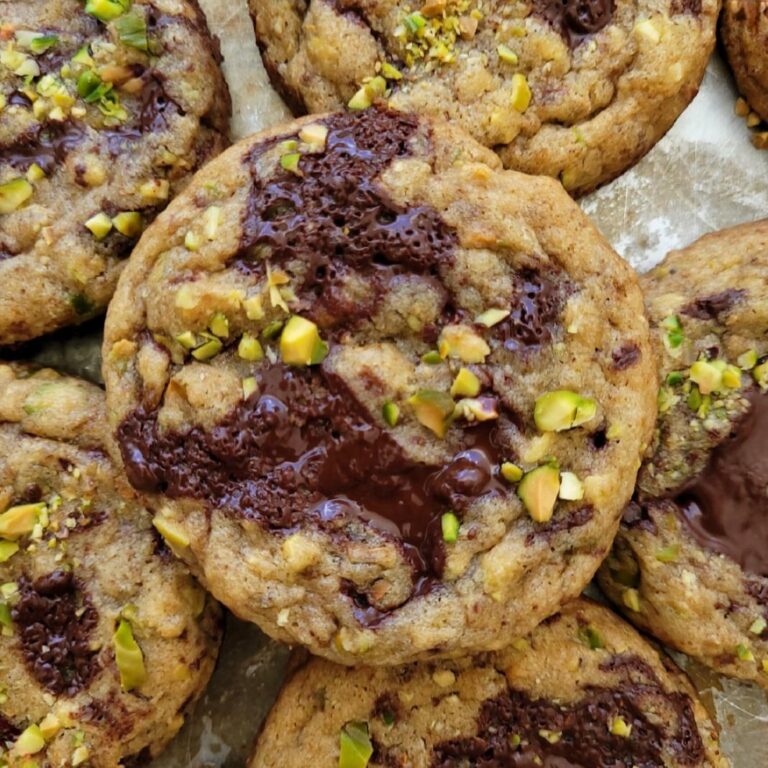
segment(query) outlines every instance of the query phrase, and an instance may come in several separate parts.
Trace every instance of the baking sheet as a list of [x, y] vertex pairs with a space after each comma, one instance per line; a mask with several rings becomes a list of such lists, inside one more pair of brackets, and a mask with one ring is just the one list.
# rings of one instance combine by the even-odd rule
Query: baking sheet
[[[734, 114], [735, 90], [721, 59], [714, 57], [699, 94], [668, 135], [637, 166], [616, 181], [583, 200], [582, 205], [622, 256], [640, 271], [652, 267], [671, 249], [685, 245], [706, 232], [768, 215], [768, 152], [753, 149], [744, 121]], [[229, 618], [221, 660], [210, 687], [169, 750], [154, 764], [154, 768], [197, 768], [242, 766], [259, 728], [276, 695], [287, 665], [288, 651], [250, 626]], [[234, 104], [233, 139], [286, 120], [290, 114], [268, 83], [254, 40], [244, 0], [200, 0], [212, 29], [220, 38]], [[687, 668], [722, 729], [722, 746], [736, 768], [765, 768], [768, 764], [768, 697], [752, 686], [721, 678], [677, 654], [678, 663]], [[38, 349], [38, 360], [98, 379], [97, 354], [99, 331], [95, 326], [70, 338], [59, 339]]]

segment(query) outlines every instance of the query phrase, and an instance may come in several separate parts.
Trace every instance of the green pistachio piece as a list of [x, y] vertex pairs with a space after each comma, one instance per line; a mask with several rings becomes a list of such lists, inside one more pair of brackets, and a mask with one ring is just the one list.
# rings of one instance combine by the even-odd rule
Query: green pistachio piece
[[738, 658], [742, 661], [753, 662], [755, 658], [753, 653], [748, 647], [743, 644], [739, 644], [736, 648], [736, 654]]
[[753, 378], [758, 385], [763, 391], [768, 390], [768, 360], [764, 360], [756, 365], [752, 371]]
[[432, 350], [422, 355], [421, 360], [424, 364], [434, 365], [442, 363], [443, 359], [438, 351]]
[[523, 476], [523, 470], [515, 464], [510, 462], [503, 462], [500, 469], [503, 478], [510, 483], [518, 483]]
[[185, 331], [174, 338], [184, 349], [191, 350], [198, 346], [198, 341], [196, 335], [190, 331]]
[[494, 308], [484, 312], [475, 318], [476, 323], [489, 328], [498, 324], [508, 317], [512, 313], [508, 310], [498, 309]]
[[533, 95], [529, 84], [525, 75], [521, 73], [515, 73], [511, 79], [512, 92], [511, 97], [512, 105], [517, 112], [522, 113], [526, 112], [531, 102]]
[[45, 747], [46, 742], [38, 725], [32, 724], [25, 729], [19, 736], [14, 744], [13, 749], [15, 754], [23, 757], [37, 754], [42, 751]]
[[683, 373], [679, 371], [673, 371], [668, 374], [666, 378], [666, 384], [669, 386], [677, 386], [683, 383], [685, 378]]
[[270, 341], [275, 339], [280, 335], [285, 323], [281, 320], [276, 320], [271, 322], [263, 329], [261, 334], [263, 339], [266, 341]]
[[95, 103], [102, 99], [112, 88], [111, 83], [104, 83], [98, 75], [92, 70], [85, 70], [79, 77], [77, 83], [77, 90], [79, 95], [87, 103]]
[[752, 624], [749, 629], [750, 633], [760, 636], [765, 630], [768, 626], [768, 621], [763, 617], [758, 617]]
[[398, 69], [388, 62], [383, 62], [381, 68], [381, 72], [382, 76], [388, 80], [393, 80], [397, 81], [402, 79], [403, 75]]
[[28, 169], [26, 174], [27, 180], [31, 183], [39, 182], [46, 177], [45, 171], [36, 163], [33, 163]]
[[206, 361], [211, 359], [220, 353], [223, 347], [221, 340], [216, 337], [209, 334], [200, 334], [207, 340], [191, 352], [192, 356], [199, 361]]
[[257, 338], [245, 332], [238, 345], [238, 354], [240, 358], [252, 362], [256, 362], [262, 360], [264, 356], [264, 352], [261, 344]]
[[444, 438], [450, 424], [450, 419], [454, 412], [455, 405], [451, 396], [447, 393], [431, 390], [421, 390], [408, 399], [408, 403], [413, 409], [417, 420], [440, 438]]
[[398, 422], [400, 414], [400, 409], [394, 402], [388, 401], [383, 405], [382, 414], [384, 421], [391, 427], [395, 427]]
[[518, 56], [514, 51], [504, 44], [497, 45], [497, 52], [500, 59], [504, 62], [515, 66], [518, 62]]
[[226, 315], [220, 312], [216, 312], [212, 317], [208, 327], [212, 334], [219, 338], [228, 338], [229, 334], [229, 321]]
[[660, 549], [656, 551], [655, 556], [658, 561], [664, 563], [671, 563], [676, 562], [679, 556], [680, 550], [679, 544], [675, 544]]
[[455, 405], [454, 414], [454, 418], [463, 418], [470, 422], [483, 422], [499, 418], [497, 398], [487, 397], [480, 398], [463, 398]]
[[699, 390], [702, 395], [707, 395], [722, 388], [723, 371], [712, 362], [707, 360], [699, 360], [692, 365], [690, 371], [690, 379], [698, 385]]
[[32, 40], [29, 46], [33, 54], [38, 55], [43, 53], [58, 43], [59, 39], [57, 35], [40, 35]]
[[130, 0], [86, 0], [85, 12], [103, 22], [108, 22], [124, 14], [130, 7]]
[[737, 363], [742, 370], [749, 371], [757, 365], [758, 357], [756, 350], [751, 349], [738, 356]]
[[737, 366], [733, 365], [727, 365], [725, 369], [722, 373], [722, 379], [723, 387], [730, 389], [739, 389], [742, 383], [741, 379], [742, 373], [741, 369]]
[[453, 543], [457, 541], [460, 527], [460, 522], [457, 516], [452, 512], [447, 512], [442, 515], [441, 520], [441, 524], [443, 540], [447, 543]]
[[559, 498], [564, 500], [575, 501], [583, 499], [584, 495], [584, 488], [583, 484], [576, 474], [569, 472], [562, 472], [560, 478], [560, 483]]
[[366, 722], [349, 722], [340, 731], [340, 751], [338, 768], [366, 768], [373, 753], [373, 747]]
[[99, 241], [104, 239], [112, 229], [113, 223], [109, 216], [102, 212], [95, 215], [86, 221], [84, 225], [93, 235]]
[[532, 519], [540, 523], [548, 522], [553, 515], [560, 488], [560, 474], [558, 468], [553, 465], [543, 465], [525, 474], [518, 485], [518, 494]]
[[8, 628], [12, 627], [12, 619], [10, 607], [6, 602], [0, 602], [0, 625], [4, 628]]
[[425, 17], [418, 11], [409, 14], [402, 20], [407, 31], [412, 35], [419, 35], [426, 26], [427, 22]]
[[183, 528], [173, 521], [160, 515], [156, 515], [152, 521], [153, 525], [163, 538], [172, 548], [181, 549], [187, 548], [190, 544], [190, 540]]
[[146, 679], [146, 673], [143, 654], [135, 639], [131, 623], [123, 617], [120, 621], [117, 629], [113, 636], [113, 642], [116, 663], [119, 671], [122, 688], [127, 691], [140, 687]]
[[328, 346], [322, 339], [316, 324], [299, 316], [293, 315], [287, 322], [282, 332], [280, 340], [280, 351], [283, 362], [289, 365], [306, 366], [320, 364], [328, 355]]
[[623, 738], [629, 738], [632, 730], [632, 725], [627, 723], [624, 718], [620, 716], [615, 716], [611, 722], [610, 729], [611, 734]]
[[584, 643], [592, 650], [598, 650], [605, 647], [605, 642], [599, 630], [591, 625], [587, 625], [579, 630], [579, 634]]
[[8, 561], [12, 556], [18, 552], [20, 546], [16, 543], [11, 541], [6, 541], [0, 540], [0, 564]]
[[122, 43], [126, 45], [142, 51], [148, 51], [148, 46], [147, 26], [144, 17], [136, 12], [132, 12], [116, 18], [115, 27]]
[[112, 219], [112, 223], [115, 229], [121, 234], [130, 238], [134, 238], [141, 234], [143, 226], [142, 215], [138, 212], [121, 212]]
[[301, 156], [300, 152], [290, 152], [292, 153], [285, 154], [280, 157], [280, 164], [283, 169], [298, 176], [303, 175], [299, 167]]
[[257, 381], [255, 377], [248, 377], [243, 379], [242, 384], [243, 399], [247, 400], [258, 390], [258, 385]]
[[640, 596], [638, 590], [633, 588], [629, 588], [624, 590], [622, 597], [622, 600], [625, 606], [634, 612], [638, 613], [641, 611]]
[[534, 410], [534, 418], [537, 428], [543, 432], [556, 432], [568, 430], [582, 425], [594, 418], [597, 408], [596, 401], [568, 390], [556, 390], [545, 394], [537, 399]]
[[465, 397], [474, 398], [479, 394], [481, 387], [481, 383], [478, 377], [469, 369], [462, 367], [459, 371], [451, 387], [450, 394], [455, 397]]
[[438, 348], [441, 356], [460, 359], [463, 363], [476, 364], [483, 363], [491, 351], [486, 341], [471, 327], [459, 325], [451, 325], [442, 329], [438, 342]]
[[90, 54], [88, 46], [86, 45], [79, 49], [71, 61], [76, 64], [83, 65], [89, 67], [94, 66], [94, 62]]
[[46, 509], [46, 505], [43, 501], [39, 503], [19, 505], [10, 508], [0, 515], [0, 538], [14, 541], [32, 532], [40, 516]]
[[18, 177], [0, 185], [0, 214], [9, 214], [21, 207], [24, 203], [32, 197], [34, 191], [32, 186], [26, 178]]
[[670, 350], [678, 349], [682, 344], [684, 339], [683, 329], [680, 319], [677, 315], [671, 315], [662, 320], [661, 326], [666, 332], [664, 339], [665, 346]]

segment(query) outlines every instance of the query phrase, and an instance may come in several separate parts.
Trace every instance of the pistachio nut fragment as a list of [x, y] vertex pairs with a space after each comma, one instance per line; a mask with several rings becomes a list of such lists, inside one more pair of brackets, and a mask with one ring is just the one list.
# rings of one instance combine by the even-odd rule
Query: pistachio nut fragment
[[679, 351], [684, 339], [683, 327], [679, 317], [676, 315], [670, 315], [661, 321], [661, 326], [666, 332], [663, 337], [664, 344], [668, 352], [674, 357], [678, 357], [680, 353]]
[[114, 227], [118, 232], [126, 237], [134, 238], [141, 234], [143, 226], [142, 215], [138, 212], [133, 211], [129, 212], [122, 212], [118, 214], [111, 220]]
[[129, 9], [131, 0], [87, 0], [85, 6], [85, 12], [103, 22], [108, 22], [122, 15]]
[[421, 356], [421, 361], [426, 364], [431, 365], [436, 365], [442, 363], [443, 359], [438, 351], [432, 350]]
[[509, 483], [518, 483], [523, 476], [523, 470], [517, 465], [511, 462], [505, 462], [501, 464], [500, 469], [502, 477]]
[[16, 755], [24, 757], [37, 754], [42, 751], [45, 747], [46, 742], [38, 725], [32, 724], [25, 729], [18, 737], [15, 742], [13, 747], [13, 751]]
[[674, 544], [669, 546], [661, 548], [655, 552], [656, 560], [663, 563], [673, 563], [678, 559], [680, 551], [680, 544]]
[[752, 371], [752, 375], [755, 381], [761, 389], [764, 391], [768, 390], [768, 360], [764, 360], [754, 367]]
[[280, 158], [280, 164], [283, 169], [295, 175], [299, 176], [303, 175], [299, 167], [301, 159], [301, 154], [298, 152], [292, 152], [282, 155]]
[[622, 600], [625, 606], [634, 612], [641, 612], [640, 596], [638, 590], [633, 588], [627, 588], [622, 595]]
[[508, 317], [511, 313], [510, 311], [496, 308], [487, 310], [475, 318], [476, 323], [489, 328], [498, 324]]
[[459, 371], [451, 387], [450, 394], [455, 397], [467, 397], [474, 398], [479, 394], [481, 387], [481, 383], [478, 377], [469, 369], [462, 367]]
[[397, 68], [388, 62], [384, 62], [381, 66], [381, 72], [382, 76], [388, 80], [393, 80], [397, 81], [402, 79], [403, 75]]
[[756, 350], [751, 349], [738, 356], [737, 361], [738, 366], [743, 370], [748, 371], [752, 369], [757, 365], [758, 357]]
[[172, 548], [185, 549], [190, 545], [190, 540], [183, 528], [173, 521], [168, 518], [161, 515], [156, 515], [152, 521], [154, 527], [163, 538]]
[[582, 425], [594, 418], [597, 408], [596, 400], [568, 390], [556, 390], [547, 393], [537, 399], [534, 410], [534, 420], [538, 429], [543, 432], [558, 432], [568, 430]]
[[305, 144], [314, 152], [323, 151], [325, 148], [329, 131], [327, 127], [319, 122], [303, 126], [299, 131], [299, 139]]
[[632, 730], [632, 725], [627, 723], [624, 718], [620, 716], [615, 716], [611, 722], [610, 727], [610, 734], [624, 738], [629, 738]]
[[460, 522], [457, 516], [452, 512], [446, 512], [441, 517], [441, 527], [443, 540], [447, 543], [453, 543], [457, 541], [460, 527]]
[[583, 499], [584, 495], [584, 488], [583, 484], [576, 474], [569, 472], [562, 472], [560, 478], [560, 483], [559, 498], [564, 500], [575, 501]]
[[591, 625], [587, 625], [579, 630], [579, 635], [583, 642], [592, 650], [598, 650], [605, 647], [604, 639], [598, 629]]
[[257, 338], [247, 333], [244, 333], [238, 345], [238, 356], [242, 359], [252, 362], [258, 362], [264, 358], [264, 353], [262, 345]]
[[382, 406], [382, 416], [385, 422], [391, 427], [397, 426], [400, 414], [400, 409], [394, 402], [388, 401]]
[[471, 327], [460, 325], [449, 325], [442, 329], [438, 342], [438, 349], [441, 356], [460, 359], [463, 363], [474, 364], [483, 363], [491, 351], [486, 341]]
[[532, 519], [537, 522], [542, 523], [548, 522], [552, 518], [560, 487], [560, 474], [558, 468], [553, 465], [543, 465], [525, 474], [518, 485], [518, 494]]
[[373, 747], [368, 728], [367, 722], [350, 722], [343, 726], [340, 733], [340, 751], [338, 768], [366, 768], [373, 753]]
[[87, 220], [84, 225], [93, 235], [98, 240], [103, 240], [109, 233], [112, 229], [113, 223], [109, 216], [102, 212], [100, 212]]
[[385, 94], [387, 87], [386, 81], [382, 76], [377, 76], [372, 78], [361, 86], [359, 90], [355, 93], [348, 103], [349, 110], [363, 110], [371, 107], [374, 102]]
[[0, 214], [9, 214], [21, 207], [32, 195], [34, 190], [30, 183], [26, 178], [18, 177], [0, 185]]
[[283, 329], [280, 341], [280, 352], [283, 362], [289, 365], [304, 366], [316, 365], [322, 362], [328, 355], [328, 346], [322, 339], [316, 324], [299, 316], [295, 315], [288, 320]]
[[217, 312], [212, 316], [208, 326], [211, 333], [217, 337], [224, 339], [229, 337], [229, 321], [226, 315], [221, 312]]
[[690, 379], [698, 385], [699, 390], [702, 395], [707, 395], [722, 388], [723, 371], [713, 362], [706, 360], [699, 360], [692, 365], [690, 371]]
[[445, 437], [450, 423], [450, 419], [454, 412], [454, 402], [449, 394], [433, 390], [421, 390], [408, 399], [408, 403], [413, 409], [417, 420], [440, 438]]
[[739, 644], [736, 648], [736, 656], [742, 661], [751, 662], [755, 660], [754, 654], [748, 647], [743, 644]]
[[191, 350], [195, 348], [198, 344], [196, 335], [190, 331], [185, 331], [174, 338], [184, 349]]
[[768, 626], [768, 622], [764, 617], [760, 617], [751, 624], [749, 629], [750, 633], [760, 636], [765, 630]]
[[250, 398], [258, 389], [258, 383], [255, 377], [248, 377], [243, 379], [242, 383], [242, 387], [243, 399], [246, 400]]
[[201, 334], [205, 340], [203, 343], [192, 351], [192, 356], [197, 360], [203, 362], [211, 359], [220, 353], [223, 348], [222, 342], [215, 336], [208, 334]]
[[128, 620], [122, 618], [113, 637], [113, 644], [116, 662], [120, 676], [121, 685], [124, 690], [130, 691], [142, 685], [146, 679], [146, 673], [143, 654], [134, 636], [131, 624]]
[[504, 44], [497, 45], [497, 52], [501, 61], [515, 66], [518, 62], [518, 56], [513, 50]]
[[0, 540], [0, 564], [7, 562], [11, 557], [19, 551], [19, 546], [17, 543], [10, 541], [6, 541]]
[[149, 46], [146, 20], [138, 13], [133, 11], [116, 19], [115, 25], [120, 41], [124, 44], [142, 51], [148, 51]]
[[482, 397], [480, 398], [465, 398], [459, 401], [455, 406], [454, 415], [457, 418], [463, 418], [470, 422], [483, 422], [499, 418], [498, 407], [498, 402], [496, 398], [488, 397]]
[[40, 517], [47, 508], [44, 502], [20, 505], [12, 507], [0, 515], [0, 538], [13, 541], [32, 532]]
[[515, 73], [512, 78], [512, 98], [511, 96], [512, 105], [516, 111], [522, 113], [526, 112], [532, 99], [532, 93], [526, 77], [521, 73]]

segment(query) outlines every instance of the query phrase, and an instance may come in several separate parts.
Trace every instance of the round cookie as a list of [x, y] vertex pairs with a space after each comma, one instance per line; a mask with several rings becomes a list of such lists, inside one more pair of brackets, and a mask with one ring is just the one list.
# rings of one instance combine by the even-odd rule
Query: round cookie
[[104, 354], [110, 413], [129, 479], [165, 517], [167, 539], [220, 600], [274, 637], [339, 661], [389, 664], [432, 654], [496, 647], [504, 626], [526, 632], [584, 587], [609, 548], [655, 416], [655, 372], [641, 297], [634, 275], [554, 180], [498, 170], [498, 158], [449, 125], [375, 108], [306, 119], [248, 139], [205, 168], [190, 187], [144, 235], [126, 270], [108, 314]]
[[425, 662], [404, 667], [340, 669], [327, 661], [315, 660], [299, 669], [285, 687], [265, 726], [248, 768], [300, 768], [307, 765], [369, 766], [412, 766], [420, 768], [457, 768], [461, 766], [541, 766], [552, 768], [613, 768], [620, 766], [711, 768], [729, 765], [718, 748], [716, 730], [683, 674], [608, 610], [583, 599], [569, 604], [527, 637], [492, 654], [443, 662]]
[[730, 65], [734, 74], [739, 90], [753, 108], [764, 120], [768, 122], [768, 2], [764, 0], [725, 0], [721, 26], [722, 38]]
[[270, 78], [297, 114], [364, 105], [385, 96], [391, 107], [452, 120], [484, 145], [497, 150], [506, 166], [529, 173], [557, 176], [573, 195], [583, 195], [632, 167], [663, 136], [696, 93], [714, 45], [719, 0], [451, 0], [399, 1], [311, 0], [305, 4], [285, 0], [249, 0], [257, 37]]
[[631, 620], [671, 646], [697, 658], [722, 673], [754, 681], [768, 689], [768, 565], [765, 543], [768, 532], [768, 503], [764, 492], [768, 483], [768, 396], [768, 330], [768, 220], [707, 235], [686, 249], [670, 253], [664, 263], [642, 278], [664, 380], [659, 395], [660, 413], [653, 447], [639, 475], [635, 501], [628, 507], [613, 552], [600, 572], [600, 584]]
[[144, 227], [186, 183], [190, 174], [225, 147], [231, 102], [220, 68], [218, 44], [210, 35], [196, 0], [163, 1], [93, 0], [31, 0], [27, 2], [0, 1], [0, 321], [0, 346], [27, 340], [103, 312], [111, 297], [123, 264]]
[[35, 373], [19, 367], [0, 364], [0, 764], [12, 766], [91, 766], [101, 768], [143, 763], [156, 755], [182, 726], [185, 708], [201, 693], [213, 669], [220, 637], [220, 611], [167, 549], [151, 525], [152, 518], [105, 453], [106, 421], [104, 395], [96, 386], [44, 370]]

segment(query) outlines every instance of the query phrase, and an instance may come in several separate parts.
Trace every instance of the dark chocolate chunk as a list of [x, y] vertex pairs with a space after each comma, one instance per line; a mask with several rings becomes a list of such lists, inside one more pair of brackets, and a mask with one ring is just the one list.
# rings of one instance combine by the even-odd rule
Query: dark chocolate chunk
[[4, 743], [14, 741], [19, 735], [21, 731], [7, 718], [0, 712], [0, 749], [2, 749]]
[[702, 0], [672, 0], [671, 9], [671, 14], [681, 14], [685, 13], [693, 15], [700, 15], [702, 11]]
[[569, 43], [573, 47], [579, 44], [587, 36], [597, 33], [607, 25], [611, 20], [615, 11], [615, 0], [533, 0], [533, 12], [548, 21]]
[[71, 572], [58, 570], [33, 582], [23, 576], [19, 581], [19, 600], [12, 610], [12, 618], [18, 630], [20, 648], [25, 661], [31, 673], [40, 684], [53, 694], [72, 696], [88, 686], [98, 669], [97, 652], [91, 649], [90, 641], [98, 620], [96, 609]]
[[733, 289], [731, 288], [715, 294], [697, 299], [685, 307], [682, 311], [683, 314], [702, 320], [717, 320], [721, 314], [730, 310], [746, 296], [746, 291], [741, 289]]
[[615, 370], [622, 371], [634, 366], [641, 359], [641, 353], [637, 344], [632, 343], [628, 343], [613, 351], [612, 356], [613, 366]]

